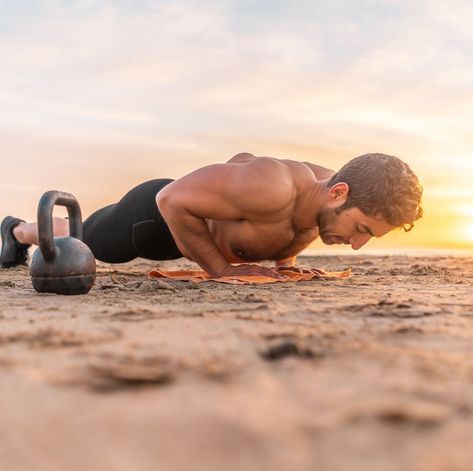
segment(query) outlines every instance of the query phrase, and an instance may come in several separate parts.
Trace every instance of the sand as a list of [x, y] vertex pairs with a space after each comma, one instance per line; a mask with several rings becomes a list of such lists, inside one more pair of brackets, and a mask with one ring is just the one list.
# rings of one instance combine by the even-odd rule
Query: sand
[[195, 267], [187, 262], [154, 263], [142, 260], [124, 265], [99, 264], [97, 283], [89, 295], [73, 297], [35, 294], [26, 268], [0, 270], [0, 469], [5, 470], [231, 470], [365, 470], [471, 470], [473, 465], [473, 293], [473, 259], [446, 257], [333, 257], [301, 258], [301, 265], [336, 270], [353, 267], [354, 278], [254, 286], [240, 286], [147, 280], [147, 272], [158, 266], [165, 269]]

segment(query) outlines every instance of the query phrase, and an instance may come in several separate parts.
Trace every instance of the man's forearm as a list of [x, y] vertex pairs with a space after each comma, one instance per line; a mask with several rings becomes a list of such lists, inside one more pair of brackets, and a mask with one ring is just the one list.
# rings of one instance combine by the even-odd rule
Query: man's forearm
[[213, 276], [219, 276], [228, 268], [229, 264], [212, 238], [208, 227], [205, 221], [191, 214], [185, 210], [160, 205], [160, 211], [166, 221], [179, 249], [186, 254], [204, 270], [209, 274]]

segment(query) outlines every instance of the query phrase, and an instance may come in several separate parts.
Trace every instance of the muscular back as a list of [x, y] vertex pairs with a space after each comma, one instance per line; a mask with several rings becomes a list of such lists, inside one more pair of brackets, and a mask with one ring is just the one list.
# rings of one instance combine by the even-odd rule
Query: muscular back
[[157, 200], [159, 207], [163, 200], [167, 201], [166, 210], [163, 214], [179, 247], [185, 256], [192, 259], [192, 248], [185, 241], [186, 237], [185, 228], [182, 223], [183, 217], [192, 217], [204, 220], [212, 241], [228, 262], [255, 261], [269, 259], [283, 259], [297, 254], [317, 237], [318, 232], [315, 224], [315, 214], [310, 214], [309, 201], [313, 200], [312, 190], [317, 182], [314, 172], [305, 164], [289, 160], [279, 160], [267, 157], [255, 157], [250, 154], [239, 154], [224, 164], [211, 165], [197, 170], [175, 181], [158, 194]]

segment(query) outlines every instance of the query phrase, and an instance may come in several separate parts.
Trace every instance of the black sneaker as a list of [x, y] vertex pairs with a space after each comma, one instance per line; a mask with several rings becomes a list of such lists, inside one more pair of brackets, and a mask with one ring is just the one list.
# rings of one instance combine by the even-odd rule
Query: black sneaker
[[31, 245], [21, 243], [13, 236], [13, 230], [16, 226], [25, 221], [9, 216], [8, 216], [3, 219], [0, 229], [2, 242], [2, 248], [0, 256], [0, 267], [5, 268], [9, 268], [21, 265], [27, 265], [28, 257], [28, 249]]

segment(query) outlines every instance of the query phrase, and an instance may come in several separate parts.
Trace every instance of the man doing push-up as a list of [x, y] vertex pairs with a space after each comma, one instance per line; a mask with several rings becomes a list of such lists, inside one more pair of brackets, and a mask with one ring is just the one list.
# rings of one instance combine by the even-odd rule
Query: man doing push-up
[[[84, 221], [84, 240], [98, 260], [111, 263], [122, 263], [141, 257], [153, 260], [169, 260], [185, 257], [196, 262], [201, 268], [214, 277], [238, 275], [260, 275], [279, 278], [278, 267], [296, 267], [296, 256], [319, 236], [325, 244], [349, 244], [356, 251], [374, 237], [380, 237], [397, 228], [409, 231], [422, 215], [422, 186], [408, 165], [396, 157], [382, 154], [365, 154], [350, 161], [337, 172], [306, 162], [255, 156], [248, 153], [239, 153], [225, 163], [206, 166], [175, 180], [159, 179], [148, 181], [132, 189], [118, 202], [98, 210]], [[5, 268], [27, 263], [29, 246], [38, 244], [37, 225], [9, 216], [1, 224], [2, 249], [0, 263]], [[54, 236], [67, 236], [69, 232], [67, 219], [54, 218]], [[274, 268], [253, 263], [271, 259], [276, 263]]]

